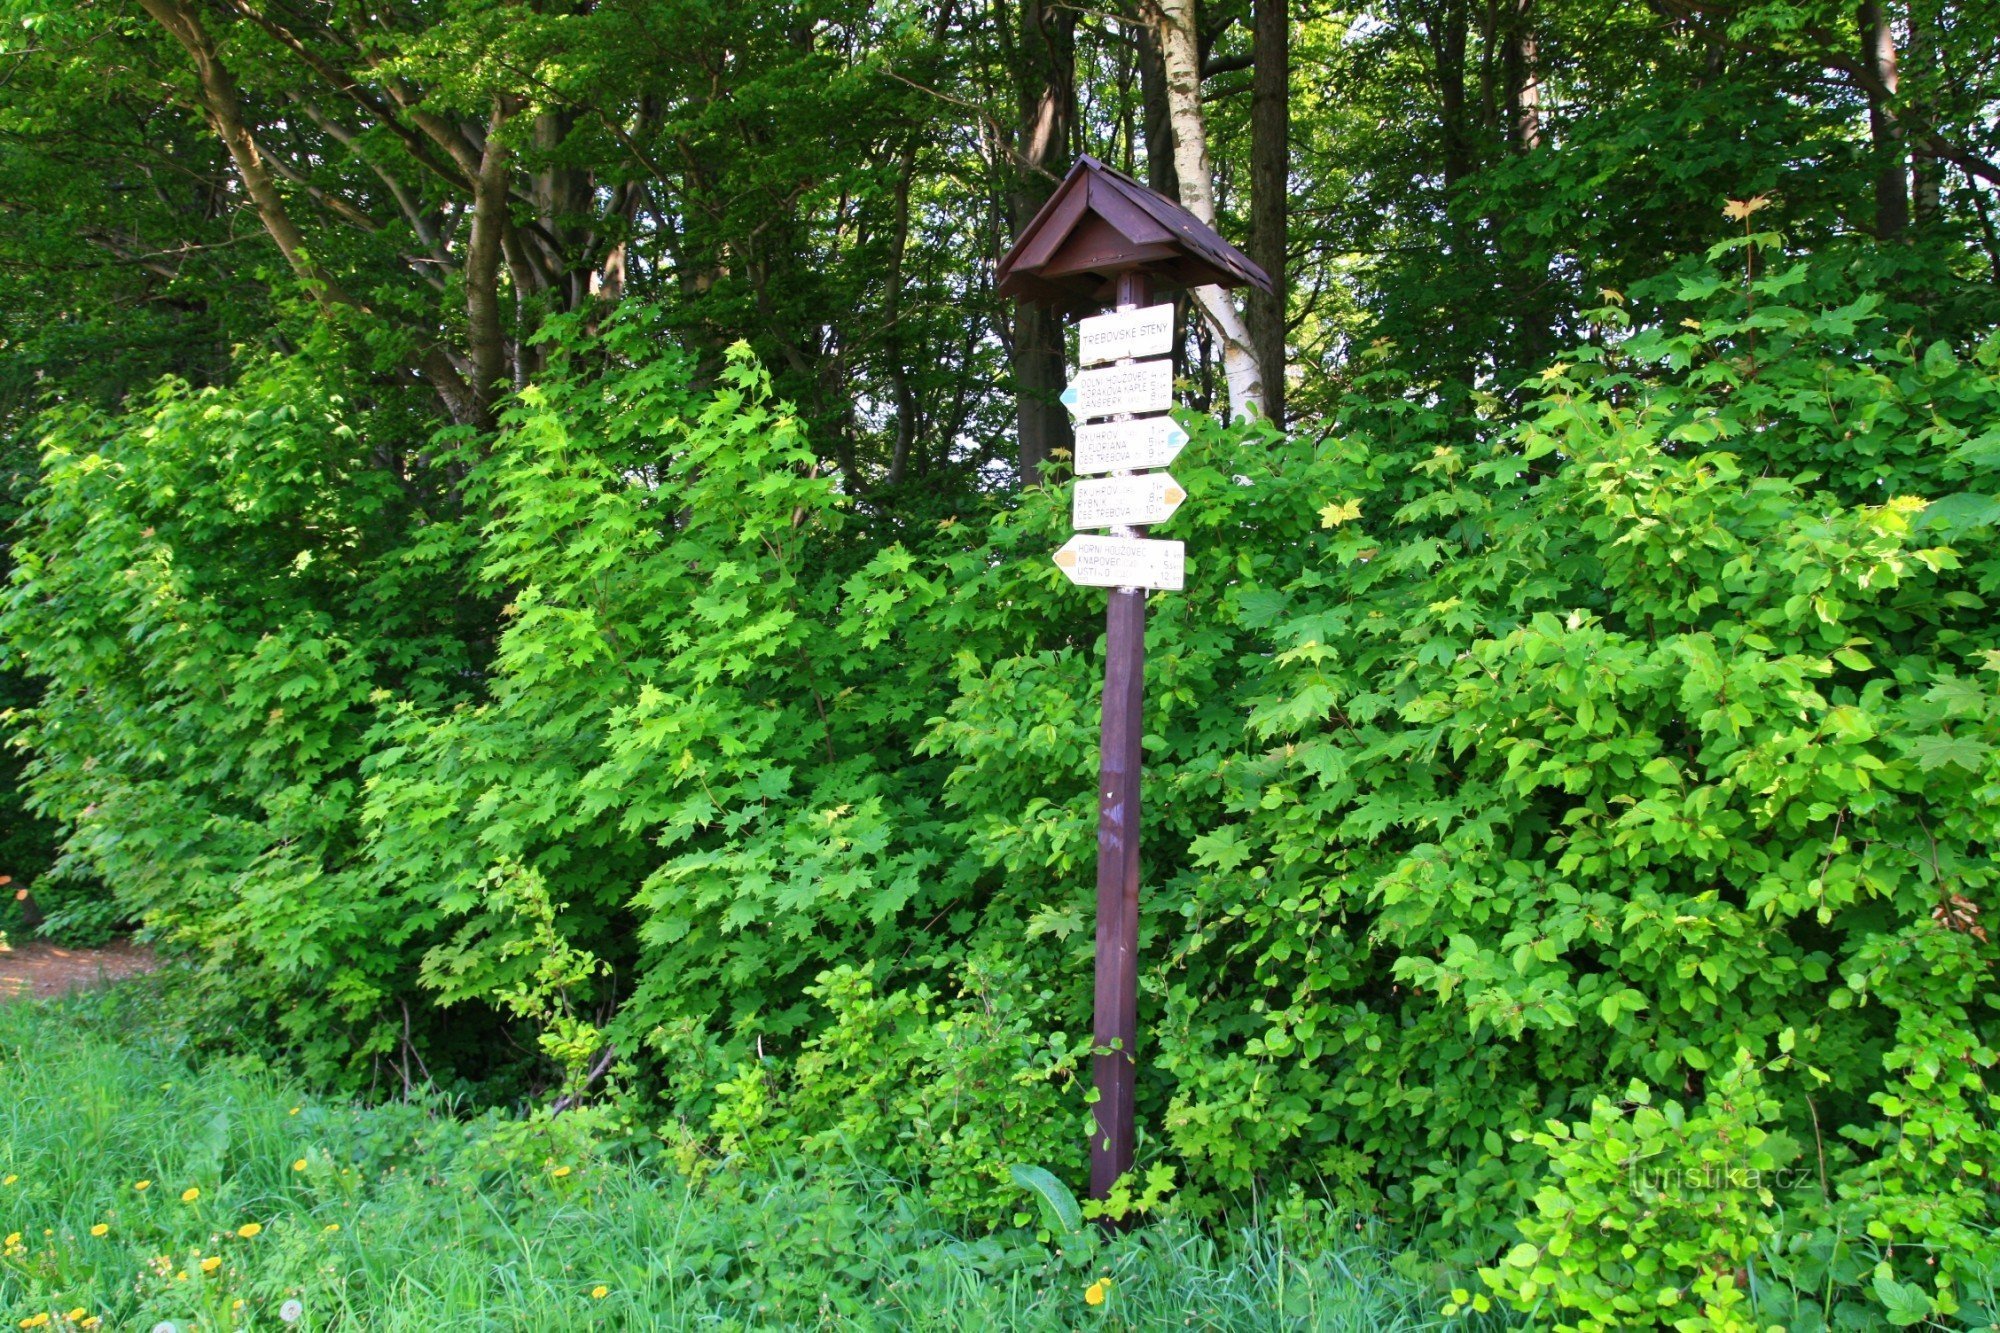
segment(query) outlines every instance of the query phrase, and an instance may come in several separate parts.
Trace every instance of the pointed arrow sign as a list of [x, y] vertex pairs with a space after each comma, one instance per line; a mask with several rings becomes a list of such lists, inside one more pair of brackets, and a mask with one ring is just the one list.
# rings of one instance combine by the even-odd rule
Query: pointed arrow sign
[[1060, 396], [1060, 400], [1076, 418], [1084, 420], [1127, 413], [1137, 414], [1167, 411], [1173, 404], [1172, 365], [1170, 358], [1080, 371]]
[[1124, 525], [1154, 525], [1170, 519], [1187, 494], [1169, 473], [1150, 473], [1133, 476], [1079, 479], [1074, 484], [1072, 513], [1074, 526], [1081, 529], [1105, 528]]
[[1083, 586], [1149, 588], [1178, 591], [1184, 587], [1185, 563], [1183, 542], [1080, 534], [1072, 537], [1052, 558], [1072, 583]]
[[1079, 425], [1075, 432], [1075, 471], [1083, 476], [1118, 471], [1134, 471], [1168, 466], [1176, 459], [1189, 439], [1187, 432], [1169, 417], [1156, 416], [1128, 420]]

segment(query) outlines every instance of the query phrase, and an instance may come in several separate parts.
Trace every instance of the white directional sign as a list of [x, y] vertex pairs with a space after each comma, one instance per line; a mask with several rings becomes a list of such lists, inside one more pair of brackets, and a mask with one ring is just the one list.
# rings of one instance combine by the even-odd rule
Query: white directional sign
[[1185, 431], [1167, 415], [1079, 425], [1075, 430], [1075, 471], [1082, 475], [1165, 467], [1173, 462], [1190, 438]]
[[1174, 307], [1172, 302], [1086, 318], [1079, 322], [1080, 364], [1087, 366], [1124, 359], [1167, 355], [1172, 349]]
[[1083, 586], [1150, 588], [1177, 591], [1184, 587], [1185, 560], [1183, 542], [1078, 534], [1055, 553], [1053, 559], [1072, 583]]
[[1161, 359], [1080, 371], [1061, 396], [1061, 400], [1075, 418], [1086, 419], [1129, 413], [1140, 414], [1165, 411], [1173, 405], [1172, 360]]
[[1127, 525], [1151, 525], [1167, 521], [1186, 497], [1186, 493], [1168, 473], [1149, 473], [1144, 475], [1078, 479], [1073, 486], [1073, 525], [1081, 530]]

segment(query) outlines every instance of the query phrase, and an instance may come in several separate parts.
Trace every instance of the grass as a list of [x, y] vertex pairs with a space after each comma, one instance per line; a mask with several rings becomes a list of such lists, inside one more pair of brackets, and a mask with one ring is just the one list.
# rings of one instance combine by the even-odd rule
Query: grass
[[[467, 1118], [408, 1103], [370, 1107], [313, 1097], [268, 1074], [186, 1063], [149, 982], [55, 1002], [0, 1004], [0, 1307], [7, 1329], [279, 1329], [289, 1301], [300, 1329], [766, 1329], [771, 1328], [1384, 1330], [1441, 1327], [1440, 1294], [1393, 1270], [1385, 1253], [1354, 1235], [1295, 1245], [1275, 1226], [1250, 1228], [1221, 1240], [1171, 1221], [1103, 1244], [1092, 1235], [1060, 1252], [1023, 1233], [964, 1239], [895, 1185], [820, 1169], [728, 1166], [688, 1179], [660, 1152], [608, 1146], [602, 1116], [521, 1122], [492, 1113]], [[1097, 1279], [1110, 1278], [1101, 1305], [1085, 1299]]]

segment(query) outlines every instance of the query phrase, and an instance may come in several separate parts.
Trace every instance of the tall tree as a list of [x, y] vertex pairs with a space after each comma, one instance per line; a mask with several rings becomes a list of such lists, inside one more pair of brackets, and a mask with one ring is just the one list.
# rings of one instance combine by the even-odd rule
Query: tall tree
[[[1008, 41], [1018, 116], [1014, 130], [1006, 211], [1012, 235], [1018, 236], [1046, 200], [1068, 166], [1076, 139], [1076, 7], [1058, 0], [1020, 0], [1011, 26], [1003, 15], [999, 30]], [[1065, 383], [1063, 327], [1060, 316], [1033, 303], [1018, 302], [1014, 309], [1010, 355], [1015, 387], [1019, 478], [1023, 486], [1039, 483], [1042, 468], [1055, 450], [1071, 448], [1073, 440], [1068, 413], [1058, 400]]]
[[1890, 12], [1879, 0], [1861, 0], [1857, 14], [1865, 64], [1872, 79], [1868, 94], [1870, 131], [1876, 157], [1875, 228], [1878, 238], [1887, 239], [1903, 234], [1909, 224], [1909, 211], [1907, 146], [1894, 102], [1899, 86], [1896, 40]]
[[1287, 316], [1287, 264], [1290, 143], [1290, 14], [1288, 0], [1255, 0], [1254, 15], [1250, 166], [1250, 216], [1246, 252], [1271, 277], [1273, 292], [1252, 291], [1247, 294], [1246, 315], [1260, 371], [1266, 416], [1282, 426], [1285, 416]]
[[[1201, 88], [1203, 63], [1199, 41], [1195, 0], [1161, 0], [1155, 12], [1155, 28], [1163, 55], [1182, 204], [1201, 221], [1213, 228], [1217, 215]], [[1266, 409], [1262, 374], [1248, 325], [1223, 288], [1204, 285], [1190, 294], [1221, 344], [1232, 417], [1263, 415]]]

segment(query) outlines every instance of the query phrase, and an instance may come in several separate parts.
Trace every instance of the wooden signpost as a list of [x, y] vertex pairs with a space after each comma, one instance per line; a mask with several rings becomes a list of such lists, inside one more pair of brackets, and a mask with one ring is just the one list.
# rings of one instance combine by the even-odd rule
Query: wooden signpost
[[1138, 529], [1168, 519], [1188, 496], [1174, 479], [1163, 473], [1132, 474], [1172, 463], [1189, 438], [1171, 419], [1174, 304], [1154, 304], [1154, 287], [1272, 285], [1261, 269], [1173, 201], [1089, 157], [1082, 157], [996, 268], [999, 294], [1073, 314], [1114, 306], [1079, 323], [1080, 371], [1061, 398], [1078, 420], [1073, 522], [1077, 528], [1107, 528], [1108, 535], [1076, 534], [1053, 555], [1056, 566], [1076, 585], [1109, 587], [1098, 804], [1097, 913], [1093, 1075], [1097, 1094], [1090, 1147], [1090, 1197], [1103, 1200], [1133, 1164], [1140, 861], [1140, 801], [1145, 599], [1147, 590], [1180, 591], [1185, 581], [1184, 543], [1141, 538]]

